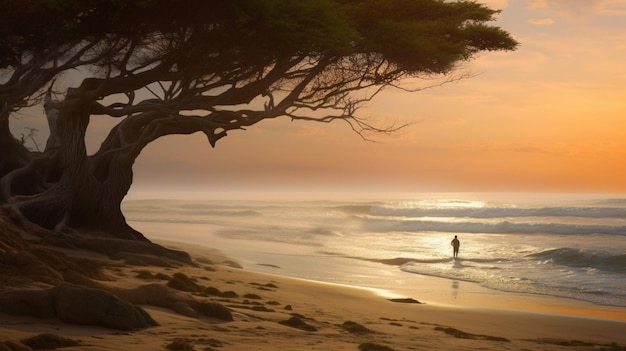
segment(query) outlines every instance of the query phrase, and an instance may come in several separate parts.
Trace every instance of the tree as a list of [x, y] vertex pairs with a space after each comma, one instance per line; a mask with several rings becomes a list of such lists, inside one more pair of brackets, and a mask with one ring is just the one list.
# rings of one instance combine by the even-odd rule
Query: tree
[[[505, 30], [487, 24], [500, 12], [472, 1], [414, 0], [359, 1], [339, 0], [236, 0], [232, 1], [174, 0], [97, 0], [85, 1], [23, 0], [9, 19], [0, 26], [0, 66], [6, 77], [1, 86], [0, 144], [5, 151], [0, 152], [0, 198], [15, 217], [47, 229], [68, 234], [81, 229], [97, 230], [121, 239], [148, 241], [143, 235], [128, 226], [119, 206], [132, 183], [132, 165], [143, 149], [153, 141], [165, 135], [203, 133], [212, 147], [231, 130], [247, 128], [261, 121], [279, 117], [327, 123], [341, 121], [365, 138], [368, 132], [393, 132], [396, 126], [378, 127], [358, 116], [358, 108], [385, 87], [396, 86], [404, 79], [451, 75], [459, 62], [470, 60], [480, 51], [513, 50], [518, 44]], [[31, 152], [11, 135], [8, 128], [10, 114], [43, 98], [51, 133], [43, 153]], [[87, 156], [84, 133], [91, 119], [106, 117], [120, 119], [95, 154]], [[53, 91], [62, 73], [77, 68], [85, 75], [83, 81], [59, 94]], [[31, 16], [38, 20], [26, 22], [10, 19]]]

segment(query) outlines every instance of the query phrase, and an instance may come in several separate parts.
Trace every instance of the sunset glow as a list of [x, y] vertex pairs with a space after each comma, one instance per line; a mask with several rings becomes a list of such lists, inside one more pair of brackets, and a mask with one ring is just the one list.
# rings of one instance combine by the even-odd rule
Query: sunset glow
[[[484, 2], [503, 11], [497, 24], [511, 33], [521, 44], [517, 51], [504, 53], [485, 53], [458, 69], [474, 77], [440, 87], [412, 93], [388, 89], [361, 111], [361, 115], [374, 119], [382, 125], [390, 122], [405, 123], [410, 125], [393, 136], [376, 136], [377, 143], [365, 142], [341, 122], [330, 125], [281, 120], [267, 121], [243, 131], [234, 132], [211, 149], [205, 139], [200, 135], [164, 138], [150, 145], [142, 154], [135, 165], [135, 181], [131, 192], [163, 189], [250, 190], [254, 189], [376, 191], [481, 191], [626, 192], [626, 44], [626, 2], [622, 0], [561, 1], [557, 0], [493, 0]], [[27, 116], [14, 122], [13, 128], [18, 131], [34, 123]], [[97, 147], [99, 140], [95, 138], [91, 147]]]

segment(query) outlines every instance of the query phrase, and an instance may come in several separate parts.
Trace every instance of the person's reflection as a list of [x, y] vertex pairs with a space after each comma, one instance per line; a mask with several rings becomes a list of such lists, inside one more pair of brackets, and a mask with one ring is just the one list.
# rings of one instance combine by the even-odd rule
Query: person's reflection
[[457, 299], [458, 295], [459, 283], [458, 281], [453, 281], [452, 284], [452, 295], [454, 299]]

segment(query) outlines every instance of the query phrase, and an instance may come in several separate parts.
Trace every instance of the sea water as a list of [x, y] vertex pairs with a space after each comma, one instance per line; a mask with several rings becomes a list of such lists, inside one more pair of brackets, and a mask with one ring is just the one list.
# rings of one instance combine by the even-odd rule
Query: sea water
[[[622, 195], [470, 194], [415, 194], [401, 198], [379, 194], [366, 199], [300, 200], [281, 201], [241, 200], [170, 200], [166, 199], [128, 200], [123, 203], [123, 210], [129, 223], [153, 240], [173, 240], [219, 249], [225, 254], [241, 261], [245, 268], [322, 281], [391, 289], [394, 281], [384, 281], [389, 270], [477, 283], [488, 288], [514, 292], [571, 298], [605, 305], [626, 306], [626, 197]], [[460, 256], [454, 260], [450, 243], [455, 234], [461, 241]]]

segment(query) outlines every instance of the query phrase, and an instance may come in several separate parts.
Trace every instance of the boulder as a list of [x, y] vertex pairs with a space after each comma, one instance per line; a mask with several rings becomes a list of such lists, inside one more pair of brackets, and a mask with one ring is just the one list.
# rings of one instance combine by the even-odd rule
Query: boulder
[[213, 302], [207, 302], [202, 304], [202, 312], [205, 316], [222, 320], [227, 321], [233, 321], [233, 317], [231, 312], [228, 308], [221, 304]]
[[146, 311], [103, 290], [64, 283], [48, 290], [18, 290], [8, 291], [0, 294], [0, 312], [15, 315], [24, 315], [42, 318], [57, 318], [64, 322], [82, 325], [93, 325], [120, 330], [129, 330], [159, 325]]
[[49, 290], [13, 290], [0, 294], [0, 312], [1, 312], [13, 315], [21, 315], [32, 316], [45, 319], [50, 319], [55, 317], [55, 313], [51, 294]]
[[10, 340], [6, 340], [8, 341], [0, 341], [0, 351], [31, 351], [33, 350], [29, 347], [19, 342]]
[[231, 312], [227, 307], [215, 302], [205, 302], [199, 301], [189, 294], [173, 289], [161, 284], [154, 283], [130, 289], [114, 289], [113, 292], [118, 296], [130, 302], [141, 305], [152, 305], [167, 308], [182, 315], [195, 318], [201, 314], [211, 318], [215, 318], [226, 321], [232, 321], [233, 319]]
[[69, 323], [88, 325], [96, 325], [119, 330], [130, 330], [140, 328], [145, 328], [158, 325], [146, 311], [103, 290], [90, 288], [68, 284], [62, 284], [51, 289], [51, 293], [54, 307], [57, 317], [62, 321]]

